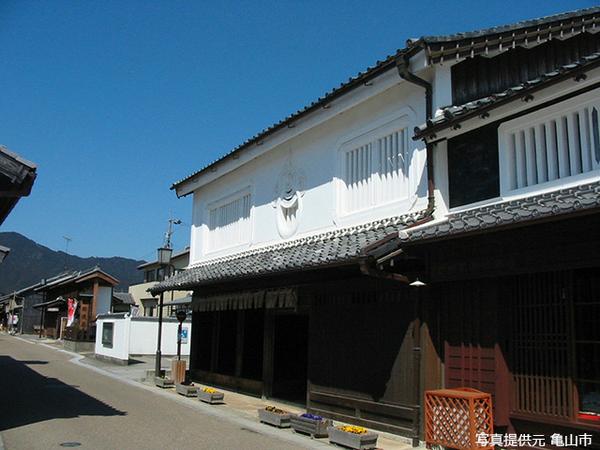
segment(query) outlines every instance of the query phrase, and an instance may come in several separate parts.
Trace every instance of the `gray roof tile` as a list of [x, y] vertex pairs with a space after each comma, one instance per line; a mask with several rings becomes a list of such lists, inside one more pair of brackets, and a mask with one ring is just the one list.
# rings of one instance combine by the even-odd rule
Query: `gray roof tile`
[[551, 216], [564, 215], [578, 211], [596, 208], [600, 208], [600, 180], [591, 183], [554, 191], [549, 193], [539, 194], [524, 198], [481, 207], [448, 215], [447, 221], [407, 230], [400, 238], [401, 242], [409, 243], [432, 239], [436, 239], [511, 224], [531, 221]]
[[206, 261], [173, 276], [150, 289], [153, 294], [163, 291], [192, 289], [197, 286], [258, 275], [288, 272], [309, 268], [323, 267], [334, 264], [351, 263], [359, 257], [363, 248], [408, 225], [413, 224], [424, 217], [425, 212], [421, 211], [416, 213], [393, 217], [349, 228], [341, 229], [276, 244]]

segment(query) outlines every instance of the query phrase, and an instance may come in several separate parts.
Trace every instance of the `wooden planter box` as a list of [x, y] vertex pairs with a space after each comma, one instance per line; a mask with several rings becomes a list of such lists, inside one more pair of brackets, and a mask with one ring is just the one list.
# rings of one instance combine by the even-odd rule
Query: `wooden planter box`
[[216, 404], [223, 403], [224, 401], [224, 393], [220, 392], [210, 393], [202, 391], [204, 390], [198, 389], [197, 394], [200, 401], [211, 404]]
[[291, 414], [286, 412], [285, 414], [280, 414], [272, 412], [263, 408], [258, 410], [259, 421], [262, 423], [266, 423], [280, 428], [290, 428], [290, 422]]
[[174, 383], [172, 379], [161, 377], [155, 377], [154, 379], [156, 387], [157, 386], [163, 388], [169, 388], [174, 387]]
[[328, 427], [329, 435], [329, 441], [332, 443], [347, 447], [354, 449], [375, 449], [377, 444], [378, 434], [370, 432], [363, 434], [358, 434], [346, 432], [334, 427]]
[[328, 428], [332, 427], [332, 422], [329, 420], [316, 420], [299, 415], [295, 415], [291, 417], [291, 426], [293, 430], [300, 433], [307, 434], [314, 438], [323, 438], [328, 437]]
[[176, 388], [176, 392], [181, 395], [188, 397], [196, 397], [198, 394], [198, 390], [199, 390], [198, 386], [191, 384], [187, 385], [179, 383], [178, 382], [175, 386]]

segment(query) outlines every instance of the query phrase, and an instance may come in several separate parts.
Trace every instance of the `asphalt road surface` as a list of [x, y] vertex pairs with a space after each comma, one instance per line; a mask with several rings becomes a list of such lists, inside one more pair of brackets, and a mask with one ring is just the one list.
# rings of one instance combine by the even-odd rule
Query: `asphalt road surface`
[[203, 410], [201, 405], [173, 395], [168, 396], [109, 377], [71, 362], [73, 355], [4, 335], [0, 335], [0, 377], [2, 389], [0, 399], [0, 433], [6, 450], [61, 449], [65, 448], [126, 450], [139, 449], [181, 450], [188, 449], [272, 449], [283, 450], [326, 446], [306, 438], [267, 427], [227, 412], [226, 407], [212, 406], [207, 408], [221, 408], [217, 415]]

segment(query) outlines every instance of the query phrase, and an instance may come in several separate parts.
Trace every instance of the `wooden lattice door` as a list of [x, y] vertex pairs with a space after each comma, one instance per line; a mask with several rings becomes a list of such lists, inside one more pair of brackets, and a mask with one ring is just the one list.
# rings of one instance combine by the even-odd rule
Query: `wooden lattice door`
[[517, 414], [569, 419], [573, 412], [574, 390], [571, 374], [573, 361], [570, 349], [572, 322], [572, 272], [550, 272], [518, 276], [512, 284], [512, 359], [513, 385], [511, 399], [511, 411]]

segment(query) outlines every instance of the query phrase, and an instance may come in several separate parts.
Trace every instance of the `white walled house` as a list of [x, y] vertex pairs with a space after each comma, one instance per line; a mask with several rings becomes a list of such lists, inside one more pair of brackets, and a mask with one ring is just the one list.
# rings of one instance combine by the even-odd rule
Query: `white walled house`
[[[165, 279], [165, 277], [179, 272], [185, 269], [189, 264], [189, 248], [187, 247], [179, 251], [173, 252], [169, 267], [164, 268], [155, 260], [139, 265], [137, 269], [143, 272], [143, 282], [129, 286], [128, 292], [133, 298], [134, 303], [140, 308], [140, 315], [151, 317], [157, 317], [158, 313], [159, 295], [153, 296], [147, 290]], [[163, 314], [167, 316], [174, 316], [176, 309], [185, 307], [189, 292], [185, 291], [170, 291], [163, 299]]]
[[[137, 356], [154, 355], [156, 351], [158, 332], [158, 319], [150, 317], [133, 317], [128, 313], [118, 313], [114, 314], [100, 314], [97, 318], [97, 330], [94, 351], [96, 358], [108, 360], [120, 364], [128, 364], [129, 360]], [[166, 356], [177, 355], [177, 338], [179, 323], [176, 319], [164, 318], [162, 325], [161, 354]], [[190, 347], [191, 321], [187, 320], [181, 324], [185, 334], [189, 338], [182, 341], [181, 350], [181, 355], [185, 356], [189, 355]]]
[[[600, 115], [600, 8], [592, 8], [485, 30], [419, 39], [301, 110], [261, 132], [215, 162], [173, 185], [178, 196], [193, 195], [190, 267], [153, 288], [153, 292], [193, 289], [193, 325], [190, 369], [193, 379], [263, 396], [304, 403], [310, 412], [410, 436], [415, 444], [422, 438], [423, 390], [445, 387], [471, 387], [493, 394], [497, 429], [546, 434], [554, 421], [566, 430], [599, 431], [593, 418], [600, 415], [600, 336], [590, 319], [600, 313], [599, 292]], [[416, 279], [426, 281], [426, 289], [413, 288]], [[535, 384], [542, 374], [548, 383]], [[574, 321], [558, 325], [568, 315]], [[556, 341], [543, 340], [557, 332]]]
[[340, 102], [318, 112], [313, 120], [306, 119], [241, 152], [239, 158], [225, 161], [177, 185], [178, 195], [194, 194], [190, 266], [212, 259], [312, 235], [367, 223], [377, 220], [419, 211], [425, 208], [427, 195], [424, 174], [425, 154], [423, 146], [410, 139], [410, 131], [424, 120], [424, 103], [420, 89], [402, 80], [395, 71], [390, 71]]

